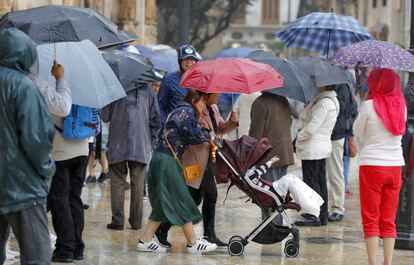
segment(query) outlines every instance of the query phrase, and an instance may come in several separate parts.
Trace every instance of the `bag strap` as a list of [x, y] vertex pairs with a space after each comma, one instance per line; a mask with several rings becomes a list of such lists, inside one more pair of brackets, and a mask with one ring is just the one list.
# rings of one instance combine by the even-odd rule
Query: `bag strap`
[[[331, 100], [334, 104], [335, 106], [335, 110], [339, 111], [338, 112], [338, 116], [340, 112], [340, 105], [339, 108], [337, 106], [335, 101], [330, 97], [321, 97], [320, 99], [326, 98]], [[339, 104], [339, 99], [338, 101], [338, 106]]]
[[166, 132], [166, 125], [171, 115], [171, 113], [170, 113], [167, 118], [163, 128], [164, 138], [167, 144], [167, 145], [172, 153], [175, 160], [176, 160], [183, 171], [184, 173], [184, 170], [181, 161], [179, 159], [177, 154], [171, 144], [169, 143]]
[[61, 133], [63, 132], [63, 130], [55, 124], [54, 125], [56, 130]]

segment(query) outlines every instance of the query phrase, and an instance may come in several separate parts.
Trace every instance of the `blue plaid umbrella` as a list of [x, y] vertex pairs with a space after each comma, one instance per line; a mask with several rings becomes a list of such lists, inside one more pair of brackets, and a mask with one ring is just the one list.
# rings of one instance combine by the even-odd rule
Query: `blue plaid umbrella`
[[309, 50], [322, 53], [324, 55], [328, 55], [335, 52], [341, 47], [349, 45], [358, 42], [366, 40], [374, 39], [358, 20], [349, 16], [338, 15], [332, 12], [328, 13], [322, 13], [314, 12], [302, 17], [283, 27], [276, 35], [280, 39], [289, 47], [298, 48]]

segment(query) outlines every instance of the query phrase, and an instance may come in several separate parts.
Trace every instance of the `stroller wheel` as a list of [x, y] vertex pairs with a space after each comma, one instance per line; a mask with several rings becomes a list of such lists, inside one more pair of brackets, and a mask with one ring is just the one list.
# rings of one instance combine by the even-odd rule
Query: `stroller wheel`
[[284, 252], [286, 256], [286, 257], [293, 258], [297, 256], [299, 252], [299, 245], [298, 245], [291, 239], [290, 239], [285, 243]]
[[244, 251], [244, 240], [242, 237], [238, 236], [234, 236], [230, 238], [228, 247], [228, 251], [230, 255], [235, 256], [240, 256]]

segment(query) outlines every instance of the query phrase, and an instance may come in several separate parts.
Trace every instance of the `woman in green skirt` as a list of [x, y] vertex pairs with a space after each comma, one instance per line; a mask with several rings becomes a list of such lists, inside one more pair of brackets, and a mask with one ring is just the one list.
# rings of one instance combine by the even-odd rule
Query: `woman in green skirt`
[[209, 242], [202, 238], [196, 238], [193, 225], [201, 220], [202, 216], [190, 194], [189, 190], [185, 182], [180, 165], [174, 156], [181, 160], [185, 150], [190, 145], [199, 144], [212, 140], [208, 131], [203, 131], [197, 121], [200, 114], [206, 107], [206, 94], [195, 90], [189, 90], [184, 102], [179, 105], [170, 114], [163, 129], [164, 131], [151, 161], [148, 174], [148, 183], [149, 197], [152, 209], [146, 228], [138, 243], [138, 250], [148, 252], [167, 252], [166, 248], [160, 245], [154, 234], [162, 221], [169, 221], [174, 225], [181, 226], [187, 241], [187, 249], [189, 253], [200, 253], [214, 250], [218, 246]]

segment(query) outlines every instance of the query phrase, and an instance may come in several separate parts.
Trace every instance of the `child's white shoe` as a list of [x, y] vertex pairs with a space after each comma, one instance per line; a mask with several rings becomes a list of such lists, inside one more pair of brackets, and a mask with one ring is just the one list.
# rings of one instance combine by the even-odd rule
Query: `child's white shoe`
[[187, 250], [190, 254], [194, 254], [207, 252], [215, 250], [217, 247], [217, 245], [213, 243], [208, 242], [206, 239], [202, 238], [198, 238], [196, 242], [193, 246], [187, 246]]
[[153, 238], [151, 241], [147, 242], [145, 242], [140, 239], [139, 240], [138, 245], [137, 247], [138, 251], [146, 252], [150, 252], [163, 253], [167, 252], [167, 249], [159, 244], [158, 240], [157, 240]]

